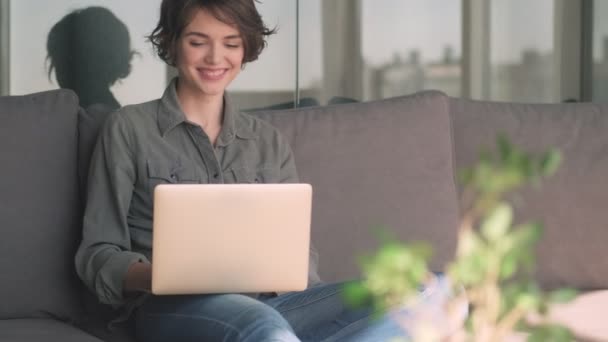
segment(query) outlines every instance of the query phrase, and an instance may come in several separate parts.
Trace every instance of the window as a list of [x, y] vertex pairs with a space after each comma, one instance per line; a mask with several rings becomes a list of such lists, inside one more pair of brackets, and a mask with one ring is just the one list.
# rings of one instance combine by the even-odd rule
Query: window
[[270, 108], [294, 108], [296, 81], [296, 0], [267, 0], [262, 5], [258, 5], [258, 9], [268, 27], [278, 29], [277, 34], [270, 36], [267, 41], [268, 45], [257, 60], [247, 65], [240, 75], [233, 82], [228, 89], [232, 97], [240, 108], [247, 109]]
[[593, 30], [593, 87], [592, 85], [593, 92], [592, 99], [596, 102], [608, 102], [608, 22], [604, 19], [608, 13], [608, 2], [604, 1], [595, 1], [593, 11], [594, 16], [593, 21], [594, 25]]
[[493, 0], [491, 4], [490, 39], [490, 63], [491, 67], [490, 90], [490, 99], [495, 100], [525, 102], [550, 102], [555, 101], [554, 74], [555, 70], [553, 53], [554, 29], [554, 0]]
[[426, 89], [439, 89], [453, 96], [460, 96], [461, 74], [461, 5], [459, 1], [449, 0], [337, 0], [331, 1], [307, 0], [300, 2], [301, 28], [300, 43], [300, 94], [302, 99], [322, 104], [355, 101], [365, 101], [409, 94]]
[[[258, 60], [248, 65], [228, 89], [242, 109], [277, 108], [329, 104], [356, 101], [365, 101], [409, 94], [422, 90], [436, 89], [456, 97], [519, 102], [556, 102], [568, 99], [592, 98], [596, 101], [608, 101], [608, 27], [602, 15], [608, 13], [608, 1], [594, 1], [593, 26], [580, 14], [591, 3], [559, 0], [484, 0], [267, 0], [257, 5], [268, 27], [278, 27], [278, 33], [268, 38], [268, 46]], [[153, 52], [151, 46], [144, 38], [156, 25], [160, 0], [59, 0], [47, 3], [34, 0], [0, 0], [4, 11], [10, 2], [9, 14], [0, 16], [2, 52], [0, 56], [0, 92], [20, 95], [60, 87], [55, 73], [48, 74], [49, 65], [46, 60], [48, 35], [52, 27], [71, 11], [92, 6], [103, 6], [127, 27], [134, 55], [128, 75], [114, 83], [110, 90], [121, 105], [140, 102], [159, 97], [168, 82], [166, 66]], [[582, 31], [591, 42], [581, 42]], [[118, 46], [111, 42], [96, 47]], [[6, 28], [6, 16], [11, 24]]]

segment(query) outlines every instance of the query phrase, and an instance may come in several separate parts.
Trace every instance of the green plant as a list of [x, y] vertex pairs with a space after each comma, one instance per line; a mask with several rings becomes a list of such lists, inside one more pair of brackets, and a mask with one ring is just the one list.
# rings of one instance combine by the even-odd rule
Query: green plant
[[[466, 324], [466, 340], [479, 342], [492, 341], [502, 341], [515, 331], [527, 332], [529, 341], [569, 341], [573, 338], [566, 328], [549, 324], [544, 318], [550, 303], [569, 301], [577, 295], [575, 291], [567, 289], [546, 293], [539, 288], [530, 275], [534, 262], [534, 247], [541, 235], [541, 225], [537, 223], [514, 224], [513, 207], [504, 199], [509, 193], [527, 184], [539, 185], [541, 178], [554, 174], [562, 160], [559, 151], [551, 150], [539, 156], [533, 156], [518, 149], [501, 136], [497, 141], [497, 154], [483, 153], [476, 164], [460, 173], [460, 180], [463, 186], [463, 214], [460, 222], [457, 252], [453, 261], [444, 271], [455, 285], [453, 301], [461, 301], [465, 295], [470, 304], [470, 312]], [[428, 264], [431, 254], [430, 248], [423, 244], [408, 244], [392, 241], [383, 245], [375, 255], [362, 259], [363, 277], [361, 281], [349, 283], [345, 288], [345, 298], [352, 306], [371, 305], [379, 314], [393, 307], [406, 306], [418, 295], [418, 289], [429, 274]], [[529, 323], [529, 317], [537, 317], [534, 324]]]

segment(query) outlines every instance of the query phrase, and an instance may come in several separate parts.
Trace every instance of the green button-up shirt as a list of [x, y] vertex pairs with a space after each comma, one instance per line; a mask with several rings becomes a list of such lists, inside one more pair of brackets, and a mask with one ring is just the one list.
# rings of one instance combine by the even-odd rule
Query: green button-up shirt
[[[156, 185], [163, 183], [297, 183], [298, 179], [293, 156], [288, 144], [274, 128], [265, 122], [238, 111], [225, 98], [223, 110], [223, 126], [214, 147], [200, 126], [187, 120], [179, 104], [174, 79], [166, 90], [161, 99], [137, 105], [127, 106], [109, 116], [101, 131], [92, 158], [89, 175], [87, 203], [83, 225], [83, 238], [75, 258], [77, 272], [86, 285], [95, 293], [101, 302], [119, 307], [128, 301], [123, 295], [123, 283], [129, 266], [136, 261], [150, 262], [152, 244], [153, 190]], [[316, 254], [311, 252], [309, 283], [318, 282]]]

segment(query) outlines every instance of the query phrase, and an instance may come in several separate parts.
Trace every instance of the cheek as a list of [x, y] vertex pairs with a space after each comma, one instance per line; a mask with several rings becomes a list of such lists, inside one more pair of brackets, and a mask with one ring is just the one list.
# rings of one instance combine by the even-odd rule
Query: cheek
[[183, 45], [177, 49], [176, 63], [179, 68], [180, 64], [182, 66], [186, 66], [192, 64], [196, 61], [197, 61], [198, 57], [197, 55], [201, 53], [195, 49]]
[[244, 56], [244, 52], [242, 51], [241, 51], [233, 53], [230, 58], [231, 64], [239, 69], [241, 68], [243, 62]]
[[196, 51], [189, 50], [191, 51], [186, 51], [186, 52], [183, 56], [183, 62], [187, 65], [193, 64], [195, 62], [200, 58], [197, 55]]

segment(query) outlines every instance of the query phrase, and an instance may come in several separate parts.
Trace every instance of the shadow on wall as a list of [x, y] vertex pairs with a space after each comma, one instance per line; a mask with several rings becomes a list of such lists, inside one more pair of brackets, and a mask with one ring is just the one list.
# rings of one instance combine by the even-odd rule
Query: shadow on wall
[[109, 89], [117, 81], [125, 78], [130, 74], [132, 56], [137, 53], [131, 50], [129, 33], [126, 25], [121, 21], [109, 10], [103, 7], [89, 7], [82, 9], [76, 10], [68, 14], [53, 26], [48, 35], [47, 42], [47, 56], [49, 79], [54, 70], [59, 87], [75, 90], [80, 100], [80, 106], [84, 108], [92, 107], [99, 111], [109, 111], [119, 108], [120, 104]]

